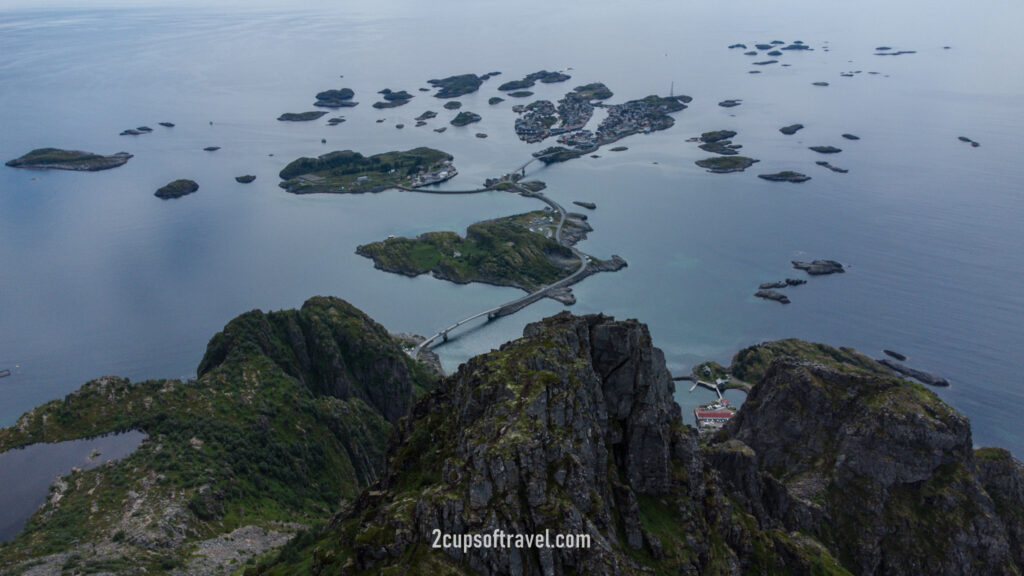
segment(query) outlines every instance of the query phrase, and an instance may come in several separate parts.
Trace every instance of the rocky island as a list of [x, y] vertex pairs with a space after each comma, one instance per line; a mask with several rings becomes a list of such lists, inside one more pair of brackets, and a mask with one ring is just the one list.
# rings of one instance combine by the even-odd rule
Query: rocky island
[[349, 150], [331, 152], [315, 158], [302, 157], [290, 163], [278, 174], [282, 180], [279, 186], [292, 193], [350, 193], [377, 192], [392, 188], [414, 188], [444, 181], [455, 176], [458, 172], [451, 163], [453, 156], [435, 149], [421, 147], [402, 152], [394, 151], [366, 157], [359, 153]]
[[813, 276], [820, 275], [827, 275], [837, 273], [844, 273], [845, 270], [842, 264], [833, 260], [815, 260], [810, 262], [798, 261], [792, 261], [793, 268], [803, 270], [808, 274]]
[[741, 172], [750, 167], [759, 160], [743, 156], [733, 155], [721, 156], [695, 161], [696, 165], [706, 169], [709, 172], [722, 174], [724, 173]]
[[315, 106], [331, 108], [350, 107], [355, 107], [358, 103], [351, 100], [354, 96], [354, 90], [347, 88], [333, 89], [320, 92], [316, 96]]
[[472, 123], [478, 122], [482, 119], [481, 116], [475, 113], [467, 111], [461, 111], [455, 118], [450, 121], [450, 124], [457, 127], [465, 126]]
[[736, 155], [741, 147], [743, 146], [731, 143], [731, 139], [738, 133], [729, 129], [702, 133], [698, 140], [703, 143], [697, 147], [705, 151], [721, 155]]
[[534, 86], [535, 82], [539, 81], [542, 83], [555, 83], [569, 80], [571, 76], [558, 72], [550, 72], [544, 70], [529, 74], [521, 80], [515, 80], [503, 83], [498, 88], [499, 91], [513, 91], [522, 90]]
[[[537, 211], [472, 224], [463, 238], [454, 232], [430, 232], [413, 239], [400, 237], [358, 246], [356, 253], [374, 260], [375, 267], [385, 271], [414, 276], [429, 272], [438, 278], [458, 283], [480, 282], [497, 285], [517, 287], [530, 292], [568, 276], [579, 268], [581, 263], [572, 250], [556, 241], [553, 236], [558, 223], [558, 215], [547, 211]], [[567, 219], [565, 229], [578, 228], [584, 233], [591, 229], [581, 220]]]
[[378, 92], [383, 97], [383, 101], [375, 102], [372, 106], [377, 109], [384, 109], [398, 107], [406, 104], [414, 97], [404, 90], [396, 92], [386, 88]]
[[157, 198], [168, 199], [178, 198], [196, 192], [199, 188], [198, 184], [192, 180], [184, 179], [180, 179], [171, 182], [157, 190], [154, 194]]
[[443, 99], [457, 97], [475, 92], [479, 89], [485, 79], [480, 77], [475, 74], [464, 74], [462, 75], [452, 76], [442, 79], [436, 79], [428, 80], [428, 84], [439, 89], [435, 97]]
[[32, 151], [18, 158], [6, 162], [5, 165], [10, 167], [41, 170], [50, 169], [77, 171], [99, 171], [115, 168], [125, 164], [133, 155], [126, 152], [121, 152], [107, 156], [75, 150], [66, 150], [54, 148], [41, 148]]

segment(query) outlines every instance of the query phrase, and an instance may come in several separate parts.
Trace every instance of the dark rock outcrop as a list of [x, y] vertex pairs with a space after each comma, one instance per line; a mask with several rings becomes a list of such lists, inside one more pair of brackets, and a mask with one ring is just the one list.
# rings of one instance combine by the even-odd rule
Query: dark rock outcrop
[[836, 147], [828, 145], [829, 146], [812, 146], [808, 148], [811, 150], [823, 154], [833, 154], [841, 152], [842, 150]]
[[906, 361], [907, 357], [903, 354], [892, 350], [886, 349], [882, 349], [884, 354], [893, 358], [899, 361]]
[[192, 180], [184, 179], [180, 179], [171, 182], [157, 190], [154, 194], [157, 198], [168, 199], [178, 198], [196, 192], [199, 188], [198, 184]]
[[816, 161], [815, 164], [823, 167], [837, 173], [848, 173], [850, 170], [835, 166], [831, 164], [827, 161]]
[[889, 359], [881, 359], [878, 362], [907, 377], [913, 378], [921, 382], [932, 386], [945, 387], [951, 385], [946, 379], [926, 372], [911, 368]]
[[810, 275], [826, 275], [836, 273], [844, 273], [845, 271], [842, 264], [833, 260], [815, 260], [810, 262], [798, 261], [792, 261], [792, 264], [795, 269], [803, 270]]
[[807, 181], [811, 179], [811, 177], [795, 171], [780, 171], [782, 172], [767, 174], [759, 174], [758, 177], [762, 179], [777, 182], [784, 182], [799, 183]]
[[313, 106], [332, 108], [349, 107], [355, 107], [358, 103], [353, 101], [354, 91], [348, 88], [333, 89], [320, 92], [316, 94], [316, 101]]
[[789, 304], [790, 302], [789, 298], [783, 294], [771, 289], [760, 289], [754, 295], [759, 298], [776, 301], [782, 304]]
[[301, 122], [315, 120], [327, 114], [327, 111], [306, 111], [308, 112], [294, 113], [283, 113], [276, 119], [280, 121]]

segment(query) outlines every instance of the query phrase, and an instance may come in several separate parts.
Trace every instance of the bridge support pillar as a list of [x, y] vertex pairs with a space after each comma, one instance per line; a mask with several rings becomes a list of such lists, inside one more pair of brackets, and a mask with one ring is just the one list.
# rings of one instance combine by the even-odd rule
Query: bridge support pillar
[[442, 335], [443, 342], [447, 342], [448, 340], [448, 336], [447, 332], [442, 332], [441, 337]]
[[492, 313], [488, 313], [487, 319], [489, 322], [494, 320], [498, 318], [498, 314], [495, 312], [490, 312]]

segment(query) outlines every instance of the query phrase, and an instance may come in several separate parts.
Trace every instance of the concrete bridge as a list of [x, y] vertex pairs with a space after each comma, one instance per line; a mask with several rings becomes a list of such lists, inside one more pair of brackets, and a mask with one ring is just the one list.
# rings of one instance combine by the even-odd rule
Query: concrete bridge
[[[527, 295], [483, 311], [461, 320], [427, 338], [416, 347], [413, 353], [414, 358], [423, 349], [439, 338], [444, 342], [448, 342], [448, 336], [451, 331], [467, 323], [482, 317], [486, 315], [488, 321], [510, 314], [546, 296], [550, 291], [572, 284], [586, 269], [590, 262], [590, 257], [573, 247], [569, 248], [580, 261], [580, 267], [570, 275], [557, 281], [542, 287]], [[558, 203], [539, 192], [532, 192], [516, 184], [517, 188], [522, 196], [536, 198], [544, 202], [561, 216], [553, 238], [562, 243], [561, 234], [567, 215], [565, 209]]]

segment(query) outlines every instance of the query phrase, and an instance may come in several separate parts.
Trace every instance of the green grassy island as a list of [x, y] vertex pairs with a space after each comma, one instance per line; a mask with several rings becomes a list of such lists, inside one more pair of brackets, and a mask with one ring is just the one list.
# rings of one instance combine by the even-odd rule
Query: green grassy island
[[133, 155], [126, 152], [121, 152], [107, 156], [81, 151], [52, 148], [41, 148], [32, 151], [16, 159], [6, 162], [6, 166], [19, 168], [36, 169], [56, 169], [78, 171], [98, 171], [114, 168], [125, 164]]
[[451, 164], [453, 157], [445, 152], [425, 147], [404, 151], [393, 151], [366, 157], [359, 153], [349, 150], [331, 152], [316, 158], [302, 157], [288, 164], [279, 174], [282, 180], [279, 186], [293, 193], [353, 193], [374, 192], [400, 187], [413, 188], [441, 182], [456, 176], [457, 171]]
[[512, 286], [532, 291], [570, 275], [579, 267], [579, 261], [570, 249], [560, 244], [553, 238], [558, 216], [547, 211], [536, 211], [480, 222], [469, 227], [464, 238], [453, 232], [430, 232], [415, 238], [393, 238], [360, 246], [355, 250], [358, 254], [373, 259], [376, 268], [413, 277], [430, 271], [436, 277], [458, 283], [480, 282], [505, 286]]

